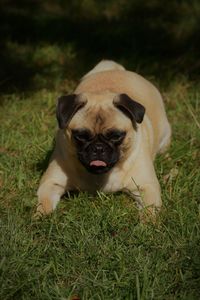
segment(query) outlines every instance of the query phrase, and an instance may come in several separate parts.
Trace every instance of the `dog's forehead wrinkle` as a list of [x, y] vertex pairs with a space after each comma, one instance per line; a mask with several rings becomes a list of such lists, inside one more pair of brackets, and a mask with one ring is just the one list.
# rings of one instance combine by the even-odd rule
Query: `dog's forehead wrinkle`
[[95, 128], [99, 128], [99, 129], [104, 125], [106, 121], [105, 117], [102, 112], [98, 112], [94, 117], [94, 126]]
[[110, 115], [109, 111], [104, 109], [102, 106], [98, 105], [94, 106], [92, 105], [85, 110], [85, 118], [90, 121], [91, 128], [93, 128], [93, 131], [96, 133], [102, 132], [102, 131], [107, 125], [108, 120], [110, 120]]

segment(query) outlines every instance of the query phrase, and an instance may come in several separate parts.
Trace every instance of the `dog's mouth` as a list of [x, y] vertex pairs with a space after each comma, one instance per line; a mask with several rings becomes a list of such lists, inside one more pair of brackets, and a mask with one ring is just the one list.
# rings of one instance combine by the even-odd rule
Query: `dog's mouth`
[[90, 167], [106, 167], [107, 165], [107, 163], [101, 160], [94, 160], [90, 162]]
[[107, 172], [111, 169], [113, 165], [109, 164], [102, 160], [93, 160], [86, 166], [85, 164], [85, 166], [90, 173], [97, 174], [102, 174]]
[[92, 160], [89, 164], [88, 168], [87, 168], [89, 172], [93, 173], [94, 174], [102, 174], [107, 172], [110, 168], [106, 162], [102, 160]]

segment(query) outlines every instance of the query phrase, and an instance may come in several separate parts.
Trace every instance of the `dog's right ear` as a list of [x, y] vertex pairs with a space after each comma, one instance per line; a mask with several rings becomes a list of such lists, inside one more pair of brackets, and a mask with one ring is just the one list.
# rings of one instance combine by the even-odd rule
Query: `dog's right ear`
[[56, 111], [56, 115], [60, 129], [62, 129], [66, 128], [72, 118], [77, 111], [84, 106], [87, 102], [87, 100], [81, 95], [72, 94], [70, 95], [64, 95], [58, 98], [57, 108]]

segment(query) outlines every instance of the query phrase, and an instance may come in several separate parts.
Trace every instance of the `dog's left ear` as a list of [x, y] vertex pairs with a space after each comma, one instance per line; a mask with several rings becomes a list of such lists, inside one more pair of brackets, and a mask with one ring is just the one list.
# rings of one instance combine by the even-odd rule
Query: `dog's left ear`
[[81, 95], [72, 94], [70, 95], [65, 95], [58, 98], [56, 113], [57, 121], [58, 119], [59, 128], [64, 129], [69, 123], [72, 118], [76, 112], [86, 104], [87, 100]]
[[130, 98], [128, 95], [124, 94], [120, 94], [115, 97], [113, 101], [113, 104], [125, 114], [130, 118], [135, 128], [136, 123], [142, 123], [145, 112], [145, 110], [144, 106]]

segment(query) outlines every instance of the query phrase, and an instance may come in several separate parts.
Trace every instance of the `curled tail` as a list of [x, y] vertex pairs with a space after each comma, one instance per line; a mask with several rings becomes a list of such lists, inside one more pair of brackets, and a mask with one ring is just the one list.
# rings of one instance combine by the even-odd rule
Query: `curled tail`
[[104, 71], [115, 70], [125, 70], [125, 68], [121, 65], [113, 61], [109, 60], [103, 60], [101, 61], [90, 71], [82, 78], [85, 78], [90, 75], [96, 73]]

